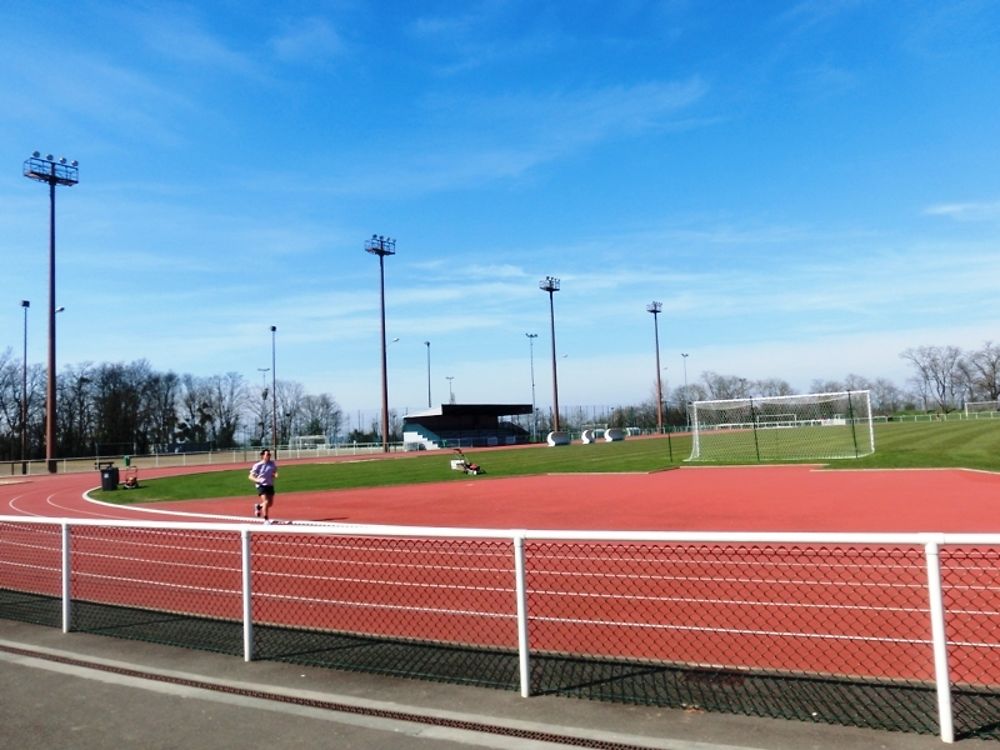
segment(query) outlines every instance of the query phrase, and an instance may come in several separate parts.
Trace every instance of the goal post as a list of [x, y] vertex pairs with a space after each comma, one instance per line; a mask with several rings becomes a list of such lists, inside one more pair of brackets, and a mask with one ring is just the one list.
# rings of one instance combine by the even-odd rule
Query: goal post
[[869, 390], [785, 396], [699, 401], [691, 404], [692, 452], [687, 461], [712, 461], [738, 463], [789, 460], [860, 458], [875, 451], [874, 431]]
[[976, 417], [980, 415], [984, 415], [988, 417], [995, 417], [1000, 410], [1000, 400], [994, 400], [990, 401], [966, 401], [964, 407], [965, 417]]
[[289, 441], [289, 450], [312, 450], [325, 449], [329, 447], [329, 442], [326, 435], [297, 435], [291, 437]]

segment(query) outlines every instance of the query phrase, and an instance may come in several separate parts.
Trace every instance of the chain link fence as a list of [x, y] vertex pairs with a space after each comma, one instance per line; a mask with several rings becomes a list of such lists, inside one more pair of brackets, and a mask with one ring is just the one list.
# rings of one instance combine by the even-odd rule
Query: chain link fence
[[947, 740], [970, 736], [1000, 739], [1000, 535], [840, 535], [565, 532], [500, 532], [495, 530], [75, 521], [0, 516], [0, 617], [62, 628], [264, 659], [520, 691], [523, 696], [545, 694], [938, 734]]

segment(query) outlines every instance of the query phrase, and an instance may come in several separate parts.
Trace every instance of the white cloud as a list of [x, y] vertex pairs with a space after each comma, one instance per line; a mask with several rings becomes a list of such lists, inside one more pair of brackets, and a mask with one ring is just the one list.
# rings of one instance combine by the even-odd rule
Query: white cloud
[[1000, 200], [992, 201], [957, 203], [939, 204], [931, 206], [925, 209], [925, 213], [934, 216], [943, 216], [959, 221], [975, 222], [980, 221], [995, 221], [1000, 220]]
[[271, 39], [271, 46], [277, 58], [286, 62], [315, 62], [338, 56], [346, 51], [346, 45], [336, 29], [324, 19], [314, 17], [300, 20], [288, 26], [282, 34]]

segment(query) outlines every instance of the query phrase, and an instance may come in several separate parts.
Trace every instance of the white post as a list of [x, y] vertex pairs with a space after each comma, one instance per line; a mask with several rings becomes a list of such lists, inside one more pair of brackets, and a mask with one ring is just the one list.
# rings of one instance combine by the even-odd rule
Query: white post
[[526, 587], [524, 557], [524, 532], [515, 535], [512, 539], [514, 548], [517, 621], [520, 693], [522, 697], [529, 697], [531, 693], [528, 629]]
[[62, 597], [62, 633], [69, 633], [71, 625], [71, 569], [70, 536], [69, 524], [64, 522], [61, 526], [62, 533], [61, 537]]
[[241, 553], [242, 585], [244, 662], [252, 661], [253, 657], [252, 591], [252, 578], [250, 548], [250, 531], [245, 528], [240, 531]]
[[926, 563], [934, 664], [938, 707], [940, 734], [942, 741], [946, 743], [954, 743], [954, 732], [951, 697], [947, 645], [938, 542], [928, 542], [925, 546]]

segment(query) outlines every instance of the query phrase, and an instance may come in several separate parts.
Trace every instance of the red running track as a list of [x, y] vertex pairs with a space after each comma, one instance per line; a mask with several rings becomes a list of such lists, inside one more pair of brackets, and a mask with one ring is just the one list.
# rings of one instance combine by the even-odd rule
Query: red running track
[[[382, 488], [282, 494], [280, 486], [273, 514], [283, 519], [348, 523], [509, 529], [513, 528], [648, 531], [899, 532], [1000, 533], [1000, 474], [957, 469], [932, 470], [826, 471], [806, 466], [777, 467], [689, 468], [648, 474], [561, 475], [509, 478], [480, 476], [461, 481]], [[138, 506], [113, 506], [87, 501], [82, 494], [99, 484], [95, 475], [59, 475], [0, 480], [0, 514], [82, 518], [187, 520], [252, 519], [253, 496]], [[194, 471], [190, 468], [142, 472], [142, 479]]]

